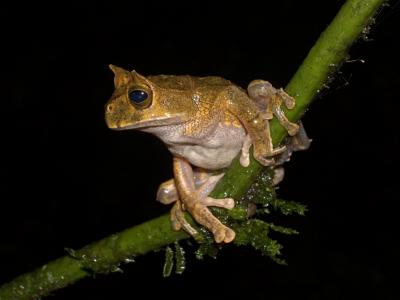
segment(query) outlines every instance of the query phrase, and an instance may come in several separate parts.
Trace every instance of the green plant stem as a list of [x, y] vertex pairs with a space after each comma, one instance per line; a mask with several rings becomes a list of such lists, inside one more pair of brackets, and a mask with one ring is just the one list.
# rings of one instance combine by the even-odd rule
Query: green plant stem
[[[120, 264], [132, 258], [163, 247], [178, 240], [189, 237], [186, 233], [172, 231], [168, 215], [164, 215], [89, 245], [80, 250], [53, 261], [32, 272], [21, 275], [12, 281], [0, 287], [0, 300], [11, 299], [33, 299], [46, 295], [55, 290], [66, 286], [95, 272], [103, 272], [117, 271]], [[384, 0], [348, 0], [328, 27], [322, 34], [286, 88], [287, 92], [296, 98], [296, 108], [285, 112], [291, 121], [299, 120], [317, 93], [321, 90], [329, 75], [336, 71], [345, 59], [349, 48], [370, 24], [377, 9], [383, 4]], [[220, 198], [229, 196], [237, 198], [244, 193], [261, 170], [262, 166], [252, 159], [249, 167], [243, 168], [236, 159], [212, 193], [213, 197]], [[274, 145], [281, 143], [286, 135], [286, 131], [273, 119], [271, 126]]]

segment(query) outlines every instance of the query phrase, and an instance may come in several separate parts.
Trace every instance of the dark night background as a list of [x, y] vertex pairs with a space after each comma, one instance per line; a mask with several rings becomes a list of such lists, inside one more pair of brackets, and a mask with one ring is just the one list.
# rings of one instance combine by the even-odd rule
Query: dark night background
[[[65, 247], [78, 249], [88, 243], [165, 213], [170, 209], [154, 201], [158, 184], [172, 176], [171, 157], [162, 143], [151, 136], [136, 132], [115, 132], [106, 128], [103, 116], [104, 105], [113, 91], [113, 76], [107, 65], [111, 63], [146, 74], [181, 74], [222, 76], [244, 87], [254, 78], [268, 79], [277, 87], [285, 86], [321, 32], [329, 23], [344, 1], [284, 1], [265, 1], [264, 6], [248, 2], [217, 6], [198, 2], [186, 2], [181, 4], [131, 1], [130, 5], [113, 2], [89, 2], [77, 4], [5, 7], [1, 8], [3, 57], [2, 68], [5, 92], [2, 97], [2, 150], [0, 193], [0, 284], [64, 254]], [[395, 299], [398, 270], [399, 236], [397, 228], [399, 127], [398, 118], [399, 54], [400, 12], [397, 0], [378, 15], [371, 32], [352, 48], [349, 59], [330, 85], [313, 104], [303, 120], [313, 143], [309, 151], [296, 154], [286, 168], [286, 177], [279, 190], [280, 197], [305, 203], [310, 208], [306, 217], [278, 217], [277, 224], [295, 226], [302, 234], [289, 237], [275, 235], [284, 245], [283, 254], [290, 265], [281, 267], [253, 250], [229, 246], [220, 252], [218, 259], [196, 260], [187, 246], [187, 268], [184, 274], [164, 279], [162, 275], [163, 251], [138, 258], [136, 263], [123, 266], [124, 274], [99, 275], [54, 293], [52, 299], [70, 299], [80, 297], [91, 299], [131, 299], [138, 295], [186, 298], [194, 296], [226, 298], [237, 295], [260, 299]]]

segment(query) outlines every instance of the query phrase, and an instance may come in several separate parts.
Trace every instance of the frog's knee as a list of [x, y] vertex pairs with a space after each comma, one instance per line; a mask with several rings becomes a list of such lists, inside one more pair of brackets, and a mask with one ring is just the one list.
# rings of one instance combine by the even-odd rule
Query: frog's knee
[[169, 204], [174, 202], [178, 200], [178, 195], [175, 184], [173, 179], [171, 179], [161, 184], [158, 189], [156, 199], [160, 202], [164, 204]]

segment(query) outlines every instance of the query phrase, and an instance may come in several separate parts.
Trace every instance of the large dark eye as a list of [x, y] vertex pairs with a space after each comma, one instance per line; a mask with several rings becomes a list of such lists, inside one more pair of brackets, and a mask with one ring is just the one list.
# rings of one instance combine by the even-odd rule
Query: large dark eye
[[146, 91], [140, 90], [136, 89], [138, 90], [133, 90], [129, 92], [129, 98], [133, 105], [137, 106], [137, 105], [141, 106], [145, 103], [148, 98], [148, 95]]

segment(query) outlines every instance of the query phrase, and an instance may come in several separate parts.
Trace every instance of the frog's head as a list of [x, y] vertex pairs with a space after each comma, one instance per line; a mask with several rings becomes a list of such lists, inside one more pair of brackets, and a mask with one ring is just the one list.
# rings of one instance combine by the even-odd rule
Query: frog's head
[[110, 65], [110, 69], [114, 72], [114, 80], [115, 90], [111, 98], [107, 103], [105, 108], [106, 112], [105, 116], [106, 122], [109, 128], [118, 130], [131, 129], [147, 130], [158, 127], [184, 123], [188, 119], [188, 115], [176, 100], [173, 92], [160, 88], [153, 82], [145, 77], [134, 71], [130, 72], [114, 65]]

